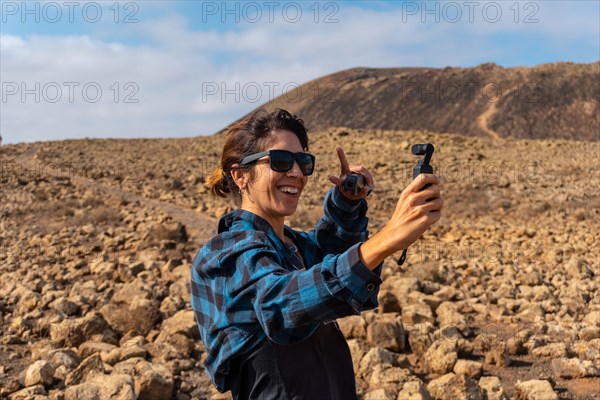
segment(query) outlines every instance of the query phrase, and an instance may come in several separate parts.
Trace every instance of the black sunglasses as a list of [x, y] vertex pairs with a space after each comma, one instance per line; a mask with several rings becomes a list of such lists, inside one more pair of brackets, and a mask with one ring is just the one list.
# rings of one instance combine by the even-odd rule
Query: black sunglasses
[[314, 170], [315, 156], [311, 154], [302, 152], [293, 153], [286, 150], [269, 150], [244, 157], [240, 163], [240, 165], [247, 165], [256, 161], [265, 156], [270, 156], [270, 166], [273, 171], [280, 172], [287, 172], [292, 169], [295, 161], [297, 162], [304, 176], [308, 176], [312, 174]]

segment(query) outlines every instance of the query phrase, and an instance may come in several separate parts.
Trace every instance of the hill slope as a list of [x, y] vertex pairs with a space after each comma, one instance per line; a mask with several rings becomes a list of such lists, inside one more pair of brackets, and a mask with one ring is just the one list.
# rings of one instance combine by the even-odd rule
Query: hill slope
[[312, 131], [342, 126], [358, 129], [419, 130], [455, 133], [471, 136], [482, 136], [538, 139], [547, 138], [586, 140], [598, 140], [600, 123], [600, 62], [590, 64], [556, 63], [530, 67], [503, 68], [492, 63], [470, 68], [427, 69], [423, 68], [356, 68], [339, 72], [314, 80], [287, 92], [264, 105], [269, 110], [278, 107], [287, 109], [303, 118]]

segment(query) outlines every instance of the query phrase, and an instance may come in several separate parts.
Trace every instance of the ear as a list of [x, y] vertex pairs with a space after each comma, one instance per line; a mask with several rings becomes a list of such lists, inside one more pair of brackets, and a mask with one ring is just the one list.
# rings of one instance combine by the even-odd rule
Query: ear
[[233, 166], [232, 164], [231, 174], [234, 181], [240, 190], [242, 190], [246, 188], [248, 183], [248, 174], [243, 171], [245, 170], [239, 169], [236, 168], [240, 165], [238, 164], [234, 164]]

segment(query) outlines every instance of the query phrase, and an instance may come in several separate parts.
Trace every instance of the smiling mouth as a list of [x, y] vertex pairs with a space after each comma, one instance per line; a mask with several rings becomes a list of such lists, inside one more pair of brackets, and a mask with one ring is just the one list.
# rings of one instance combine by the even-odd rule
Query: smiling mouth
[[296, 195], [299, 193], [299, 189], [297, 187], [285, 186], [280, 186], [282, 187], [278, 187], [278, 190], [283, 193], [290, 195]]

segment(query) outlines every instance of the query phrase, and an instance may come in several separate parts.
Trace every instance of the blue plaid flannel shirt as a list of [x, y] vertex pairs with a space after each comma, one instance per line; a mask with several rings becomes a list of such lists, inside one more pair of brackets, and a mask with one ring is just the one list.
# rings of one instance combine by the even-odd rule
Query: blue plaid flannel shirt
[[231, 359], [252, 349], [268, 338], [280, 344], [293, 343], [309, 337], [321, 323], [377, 307], [382, 264], [371, 272], [359, 259], [358, 246], [368, 238], [366, 200], [352, 201], [347, 199], [334, 187], [325, 195], [324, 214], [311, 232], [298, 232], [285, 225], [285, 233], [295, 241], [304, 260], [306, 270], [297, 270], [291, 263], [292, 252], [279, 238], [268, 222], [253, 213], [243, 210], [235, 210], [222, 217], [219, 223], [218, 233], [201, 248], [194, 261], [191, 273], [191, 303], [206, 351], [204, 365], [209, 376], [220, 392], [229, 390], [228, 378]]

